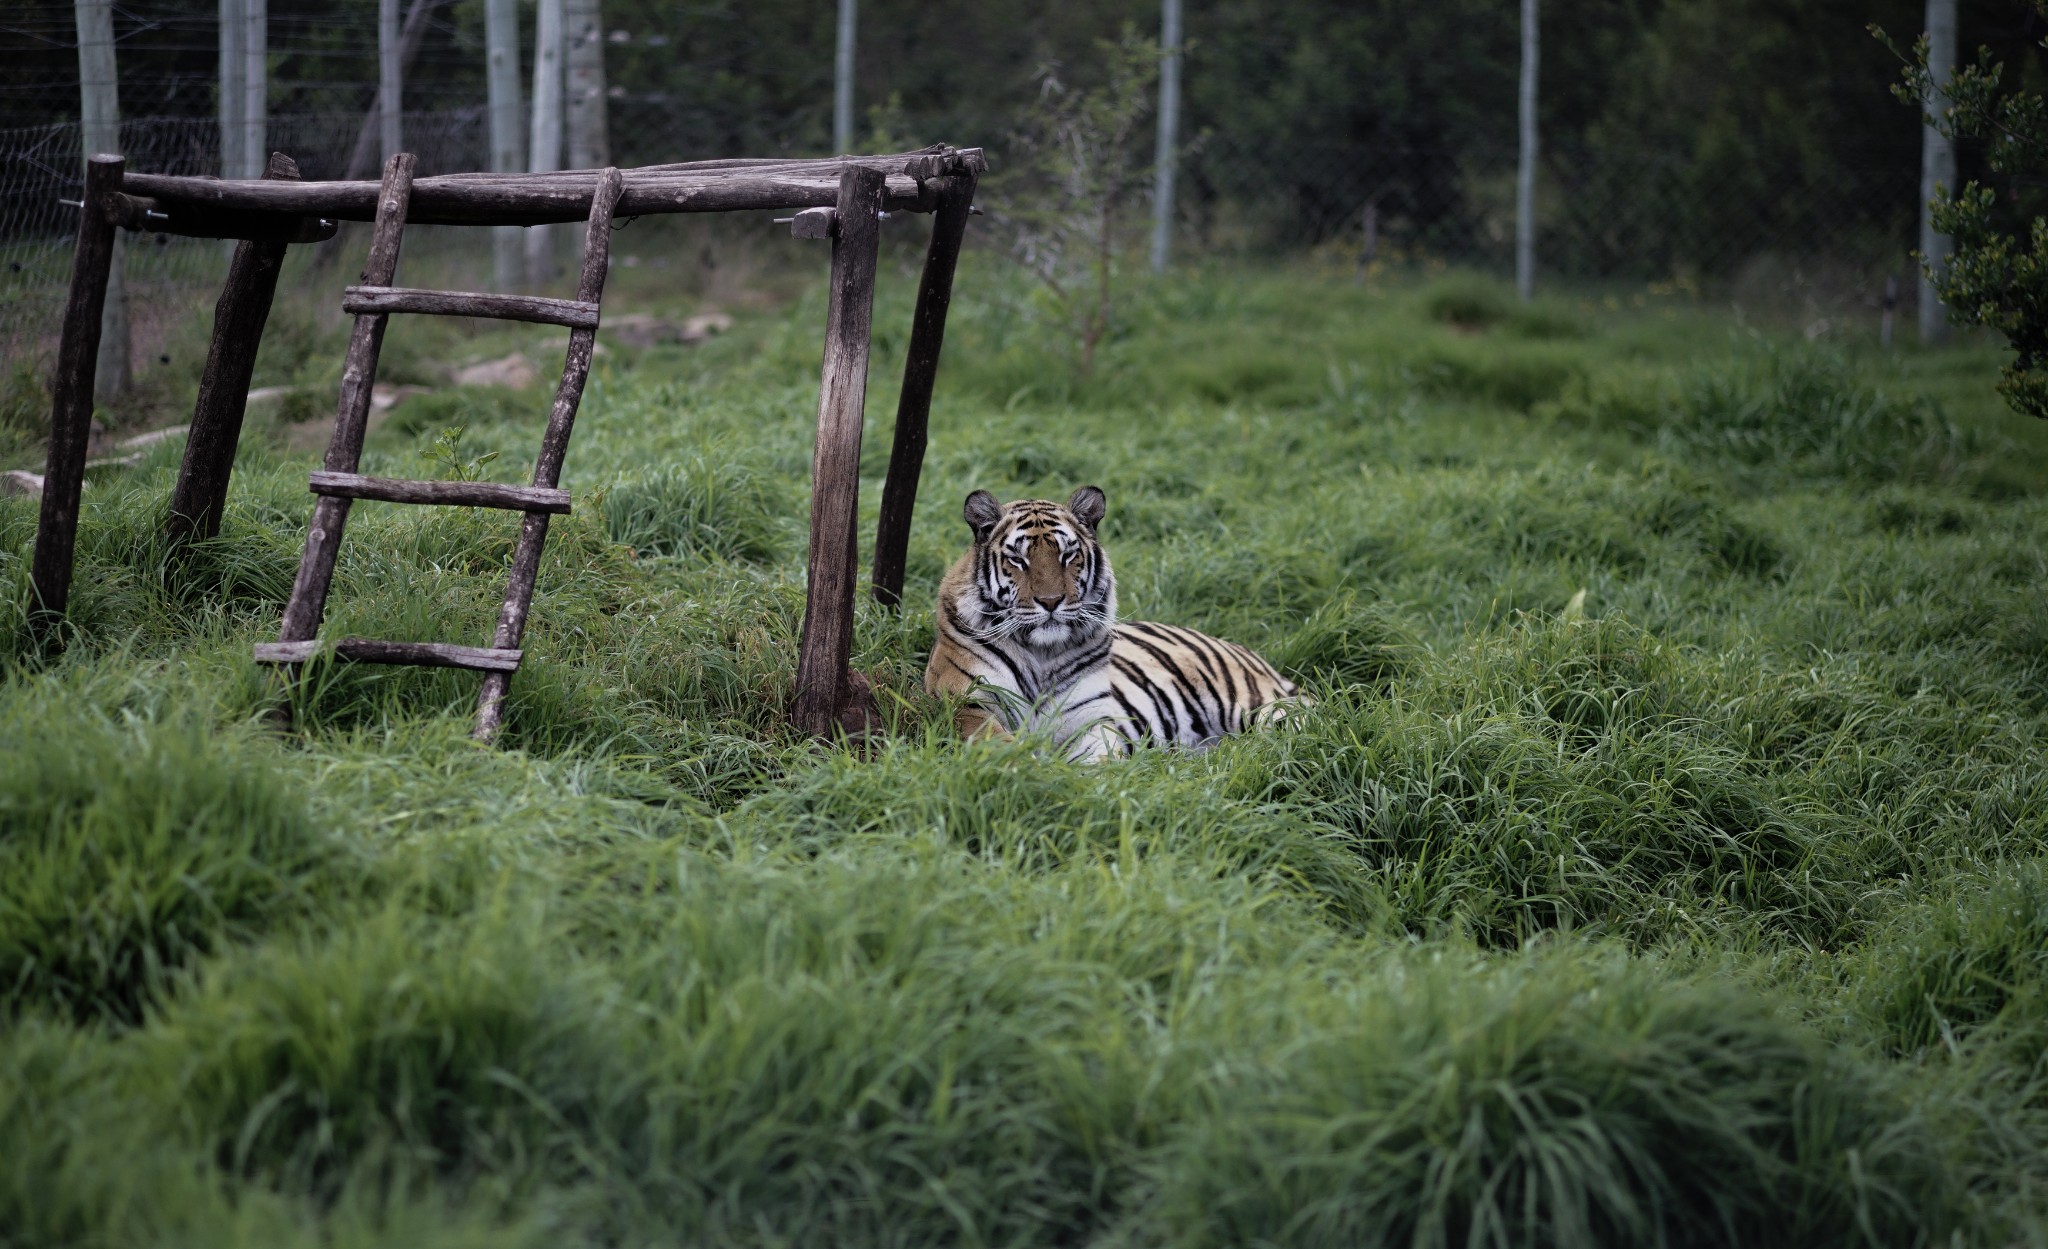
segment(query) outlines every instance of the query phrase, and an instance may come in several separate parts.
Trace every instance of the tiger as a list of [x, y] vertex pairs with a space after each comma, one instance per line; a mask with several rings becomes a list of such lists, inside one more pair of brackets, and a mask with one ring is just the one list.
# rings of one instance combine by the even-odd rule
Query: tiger
[[1003, 506], [985, 489], [968, 494], [962, 509], [972, 544], [942, 579], [938, 593], [935, 642], [925, 674], [925, 689], [935, 696], [962, 699], [955, 723], [964, 738], [1006, 737], [1022, 731], [1046, 731], [1071, 760], [1093, 762], [1151, 743], [1206, 749], [1227, 735], [1285, 716], [1311, 700], [1273, 666], [1246, 647], [1179, 626], [1118, 619], [1115, 576], [1096, 535], [1106, 512], [1106, 494], [1093, 485], [1079, 488], [1064, 506], [1047, 499], [1020, 500]]

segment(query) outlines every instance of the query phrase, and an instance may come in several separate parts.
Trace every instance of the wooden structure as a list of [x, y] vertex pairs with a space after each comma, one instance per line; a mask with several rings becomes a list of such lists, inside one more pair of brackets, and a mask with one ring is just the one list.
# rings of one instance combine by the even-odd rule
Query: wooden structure
[[[218, 533], [257, 349], [288, 246], [331, 238], [340, 219], [376, 222], [362, 280], [344, 292], [343, 310], [356, 315], [325, 465], [308, 479], [316, 505], [279, 641], [254, 648], [259, 662], [298, 665], [325, 649], [341, 660], [464, 668], [484, 673], [475, 731], [486, 740], [496, 733], [520, 648], [550, 517], [571, 510], [559, 478], [598, 332], [613, 221], [657, 213], [793, 210], [792, 235], [832, 241], [831, 279], [815, 453], [806, 604], [793, 713], [802, 729], [826, 737], [859, 720], [855, 681], [848, 669], [856, 582], [858, 472], [880, 219], [889, 212], [931, 213], [935, 222], [921, 279], [875, 549], [871, 593], [886, 606], [900, 603], [908, 535], [954, 273], [982, 160], [980, 150], [941, 146], [898, 155], [807, 160], [734, 160], [543, 174], [466, 174], [415, 179], [412, 154], [391, 157], [381, 182], [301, 182], [290, 159], [273, 154], [263, 179], [237, 181], [127, 173], [119, 156], [91, 157], [53, 393], [52, 435], [32, 570], [33, 618], [44, 631], [61, 619], [68, 601], [100, 324], [115, 229], [239, 239], [216, 311], [213, 336], [166, 528], [172, 551]], [[571, 340], [530, 486], [382, 479], [357, 473], [384, 328], [393, 313], [487, 317], [567, 327]], [[317, 638], [350, 505], [355, 499], [508, 509], [524, 517], [495, 634], [486, 648], [428, 641]], [[575, 299], [410, 289], [393, 285], [405, 225], [532, 225], [580, 220], [587, 225], [582, 271]]]

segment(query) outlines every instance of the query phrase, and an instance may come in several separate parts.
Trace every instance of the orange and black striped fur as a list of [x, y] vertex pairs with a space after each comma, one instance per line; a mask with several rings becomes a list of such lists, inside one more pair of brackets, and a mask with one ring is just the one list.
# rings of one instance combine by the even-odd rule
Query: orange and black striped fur
[[1071, 758], [1088, 760], [1128, 753], [1140, 743], [1181, 744], [1199, 749], [1307, 702], [1296, 686], [1251, 650], [1183, 627], [1117, 620], [1115, 578], [1095, 533], [1107, 506], [1102, 490], [1086, 485], [1063, 506], [1043, 499], [1001, 505], [985, 490], [969, 495], [962, 511], [973, 536], [972, 546], [942, 579], [938, 601], [937, 638], [924, 679], [928, 692], [964, 697], [958, 727], [969, 738], [1035, 729], [1050, 731]]

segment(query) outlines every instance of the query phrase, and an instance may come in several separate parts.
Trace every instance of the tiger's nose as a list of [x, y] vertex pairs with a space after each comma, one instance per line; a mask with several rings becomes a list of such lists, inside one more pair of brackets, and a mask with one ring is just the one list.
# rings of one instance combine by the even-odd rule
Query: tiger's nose
[[1044, 598], [1034, 597], [1034, 601], [1049, 615], [1054, 613], [1064, 600], [1062, 596], [1050, 598]]

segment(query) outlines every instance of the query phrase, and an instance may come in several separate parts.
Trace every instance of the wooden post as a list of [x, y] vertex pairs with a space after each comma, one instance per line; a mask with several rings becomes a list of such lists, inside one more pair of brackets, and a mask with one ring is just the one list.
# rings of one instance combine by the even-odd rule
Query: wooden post
[[977, 179], [968, 175], [938, 179], [932, 234], [918, 292], [876, 538], [871, 593], [875, 601], [890, 608], [901, 604], [907, 547], [927, 436], [927, 426], [955, 273]]
[[[258, 350], [287, 249], [283, 240], [239, 241], [216, 307], [211, 339], [179, 474], [172, 493], [165, 535], [174, 554], [191, 541], [209, 539], [218, 534], [245, 413], [246, 401]], [[265, 176], [266, 180], [299, 180], [296, 164], [281, 152], [271, 154]]]
[[[344, 362], [335, 426], [323, 466], [330, 472], [354, 473], [358, 465], [367, 423], [377, 360], [386, 326], [387, 313], [357, 315]], [[315, 637], [321, 621], [350, 504], [349, 498], [323, 495], [316, 502], [301, 563], [280, 631], [280, 642], [308, 641]], [[395, 274], [416, 163], [413, 153], [400, 153], [387, 162], [379, 195], [377, 220], [369, 258], [361, 274], [364, 285], [389, 286]]]
[[[596, 325], [573, 328], [534, 474], [533, 487], [538, 490], [555, 491], [594, 353]], [[524, 517], [492, 646], [498, 651], [517, 651], [521, 645], [549, 523], [551, 508], [528, 510]], [[608, 271], [611, 221], [622, 189], [622, 177], [616, 168], [606, 168], [593, 194], [577, 296], [578, 301], [596, 306], [601, 300]], [[490, 671], [482, 681], [473, 736], [479, 741], [491, 741], [500, 727], [510, 672]]]
[[115, 228], [107, 217], [110, 197], [122, 189], [124, 160], [118, 155], [95, 154], [88, 159], [79, 228], [53, 386], [51, 430], [31, 573], [31, 626], [39, 635], [54, 627], [67, 609], [86, 454], [93, 408], [93, 393], [107, 282], [113, 254]]
[[803, 729], [820, 738], [834, 733], [850, 690], [848, 666], [852, 643], [857, 557], [856, 531], [860, 450], [881, 210], [887, 180], [877, 171], [853, 166], [841, 173], [815, 448], [806, 603], [796, 681], [795, 721]]

